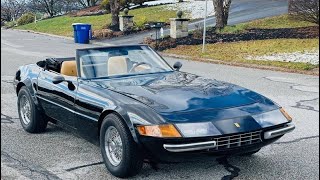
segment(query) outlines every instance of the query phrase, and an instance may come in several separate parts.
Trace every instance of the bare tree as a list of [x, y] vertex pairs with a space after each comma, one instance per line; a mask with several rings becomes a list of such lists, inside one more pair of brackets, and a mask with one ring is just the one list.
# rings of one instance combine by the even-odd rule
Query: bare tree
[[289, 0], [289, 14], [294, 17], [300, 20], [307, 21], [319, 24], [319, 0]]
[[29, 7], [35, 12], [47, 13], [50, 17], [52, 17], [62, 12], [62, 10], [64, 6], [64, 0], [31, 0]]
[[216, 23], [216, 27], [217, 29], [221, 29], [225, 27], [227, 24], [229, 15], [229, 11], [231, 4], [232, 1], [230, 0], [213, 0], [213, 3], [215, 11]]
[[78, 0], [63, 0], [63, 2], [62, 13], [66, 13], [70, 12], [74, 10], [78, 10], [82, 8], [83, 7], [79, 4]]
[[85, 7], [89, 7], [97, 5], [97, 2], [100, 0], [78, 0], [78, 2], [81, 6]]
[[119, 16], [121, 4], [120, 5], [120, 0], [110, 0], [110, 8], [112, 16], [112, 20], [111, 24], [110, 29], [117, 31], [119, 30]]
[[24, 0], [1, 0], [1, 19], [3, 19], [7, 21], [10, 21], [18, 18], [23, 14], [25, 13], [27, 9], [26, 8], [26, 4]]

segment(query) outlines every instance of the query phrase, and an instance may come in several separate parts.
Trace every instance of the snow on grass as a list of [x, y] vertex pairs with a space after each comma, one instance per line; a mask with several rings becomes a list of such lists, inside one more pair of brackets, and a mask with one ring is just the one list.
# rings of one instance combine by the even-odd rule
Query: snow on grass
[[[184, 13], [188, 15], [187, 18], [193, 19], [197, 19], [204, 18], [205, 14], [205, 1], [203, 0], [184, 0], [184, 2], [179, 3], [178, 0], [157, 0], [159, 1], [154, 1], [146, 2], [145, 5], [149, 5], [168, 4], [163, 7], [169, 10], [179, 11], [180, 10], [184, 12]], [[214, 15], [214, 11], [213, 2], [210, 0], [207, 2], [208, 8], [208, 16], [212, 16]]]
[[265, 60], [272, 61], [291, 62], [296, 62], [309, 63], [315, 65], [319, 65], [319, 50], [317, 51], [309, 52], [305, 52], [283, 53], [269, 55], [257, 56], [256, 57], [252, 56], [248, 56], [247, 59], [250, 60]]
[[158, 0], [154, 1], [149, 1], [144, 3], [144, 5], [155, 6], [153, 5], [167, 4], [176, 3], [179, 1], [175, 0]]

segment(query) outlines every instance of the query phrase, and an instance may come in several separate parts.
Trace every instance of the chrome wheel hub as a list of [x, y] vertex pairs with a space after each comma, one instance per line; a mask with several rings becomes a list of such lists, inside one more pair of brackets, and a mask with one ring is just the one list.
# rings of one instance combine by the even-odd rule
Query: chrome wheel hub
[[31, 105], [26, 95], [23, 95], [20, 100], [20, 112], [23, 123], [27, 125], [30, 123], [31, 117]]
[[122, 141], [120, 135], [118, 131], [114, 126], [109, 126], [105, 134], [105, 149], [107, 157], [109, 161], [113, 166], [117, 166], [121, 163], [122, 159], [122, 154], [123, 150]]

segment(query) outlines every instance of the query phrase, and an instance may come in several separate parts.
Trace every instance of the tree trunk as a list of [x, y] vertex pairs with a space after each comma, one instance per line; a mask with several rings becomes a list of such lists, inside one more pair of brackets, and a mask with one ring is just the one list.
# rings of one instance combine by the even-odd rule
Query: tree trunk
[[119, 31], [120, 30], [119, 27], [119, 21], [120, 5], [120, 0], [110, 0], [110, 8], [112, 16], [112, 20], [110, 28], [111, 29], [115, 31]]
[[221, 30], [223, 28], [227, 25], [229, 15], [229, 11], [231, 4], [231, 0], [213, 0], [215, 12], [216, 22], [216, 28], [217, 30]]
[[224, 15], [223, 10], [223, 0], [213, 0], [215, 13], [216, 21], [216, 25], [215, 27], [219, 30], [223, 28], [224, 27], [223, 16]]

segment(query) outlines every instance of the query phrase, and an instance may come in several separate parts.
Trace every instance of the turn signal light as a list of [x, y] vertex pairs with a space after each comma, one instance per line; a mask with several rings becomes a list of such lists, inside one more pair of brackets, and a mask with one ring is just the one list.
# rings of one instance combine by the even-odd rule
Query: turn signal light
[[181, 137], [180, 133], [178, 131], [175, 127], [174, 125], [170, 124], [165, 124], [167, 125], [163, 125], [145, 126], [137, 126], [137, 129], [140, 134], [141, 135], [145, 136], [158, 137], [168, 138], [177, 137]]
[[291, 122], [292, 121], [292, 117], [282, 108], [280, 110], [283, 115], [287, 118], [287, 120]]

